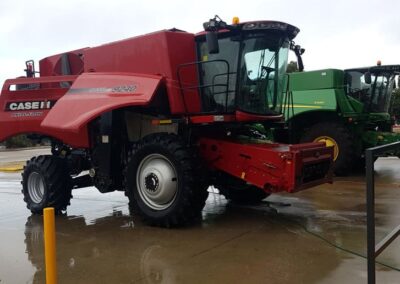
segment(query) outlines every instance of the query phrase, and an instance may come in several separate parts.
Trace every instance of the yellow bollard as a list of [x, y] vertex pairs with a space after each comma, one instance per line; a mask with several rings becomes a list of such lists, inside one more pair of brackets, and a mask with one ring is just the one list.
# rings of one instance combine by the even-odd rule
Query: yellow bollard
[[56, 255], [56, 249], [55, 226], [55, 213], [54, 208], [46, 208], [43, 210], [44, 226], [44, 233], [45, 255], [45, 260], [46, 282], [48, 284], [57, 284], [57, 278]]

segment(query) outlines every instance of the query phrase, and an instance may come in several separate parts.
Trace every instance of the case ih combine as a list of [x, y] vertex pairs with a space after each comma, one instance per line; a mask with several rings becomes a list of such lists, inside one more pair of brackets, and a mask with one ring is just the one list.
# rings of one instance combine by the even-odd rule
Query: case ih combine
[[285, 75], [289, 48], [296, 49], [292, 40], [300, 30], [286, 23], [267, 21], [227, 24], [217, 17], [204, 24], [205, 32], [195, 35], [175, 29], [161, 31], [92, 48], [86, 48], [44, 58], [39, 63], [41, 77], [37, 77], [33, 62], [27, 62], [26, 77], [5, 81], [0, 97], [0, 141], [18, 134], [29, 134], [32, 139], [51, 139], [52, 155], [35, 157], [28, 161], [22, 176], [24, 199], [32, 213], [41, 213], [44, 207], [52, 206], [58, 211], [65, 210], [70, 201], [72, 189], [93, 185], [102, 193], [118, 190], [124, 190], [130, 201], [130, 206], [149, 223], [161, 226], [175, 226], [185, 224], [197, 217], [204, 206], [209, 185], [216, 185], [229, 199], [260, 200], [272, 192], [284, 191], [293, 192], [331, 181], [333, 151], [323, 143], [288, 145], [273, 143], [257, 143], [245, 124], [258, 122], [268, 127], [282, 123], [282, 107], [286, 98]]

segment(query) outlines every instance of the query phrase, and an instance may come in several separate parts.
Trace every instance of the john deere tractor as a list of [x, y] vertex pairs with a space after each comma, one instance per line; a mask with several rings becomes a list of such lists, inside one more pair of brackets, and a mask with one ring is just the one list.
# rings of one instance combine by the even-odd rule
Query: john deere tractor
[[324, 142], [328, 145], [334, 147], [334, 170], [337, 175], [344, 175], [354, 169], [364, 167], [364, 160], [363, 153], [366, 148], [393, 142], [400, 140], [400, 134], [392, 133], [392, 126], [394, 121], [389, 113], [389, 108], [393, 90], [396, 86], [395, 79], [400, 72], [400, 65], [393, 65], [381, 66], [377, 66], [344, 70], [330, 69], [305, 72], [297, 72], [288, 74], [287, 90], [289, 99], [285, 103], [286, 109], [285, 113], [286, 121], [285, 127], [275, 129], [274, 138], [278, 141], [284, 141], [292, 143], [300, 143], [314, 141]]

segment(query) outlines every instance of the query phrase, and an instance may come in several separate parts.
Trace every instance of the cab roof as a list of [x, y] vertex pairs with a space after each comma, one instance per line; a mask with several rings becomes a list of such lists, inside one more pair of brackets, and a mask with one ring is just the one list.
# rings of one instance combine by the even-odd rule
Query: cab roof
[[[266, 31], [279, 32], [286, 33], [290, 40], [294, 39], [298, 33], [299, 33], [300, 29], [294, 26], [284, 22], [276, 21], [260, 20], [262, 21], [256, 21], [244, 22], [237, 24], [229, 26], [229, 29], [223, 29], [218, 31], [219, 34], [238, 31], [247, 32]], [[203, 31], [195, 34], [196, 37], [200, 36], [204, 36], [207, 32]]]
[[346, 72], [350, 72], [354, 71], [355, 72], [359, 72], [364, 73], [370, 71], [368, 72], [377, 73], [400, 73], [400, 65], [382, 65], [378, 66], [374, 66], [366, 67], [354, 68], [343, 70]]

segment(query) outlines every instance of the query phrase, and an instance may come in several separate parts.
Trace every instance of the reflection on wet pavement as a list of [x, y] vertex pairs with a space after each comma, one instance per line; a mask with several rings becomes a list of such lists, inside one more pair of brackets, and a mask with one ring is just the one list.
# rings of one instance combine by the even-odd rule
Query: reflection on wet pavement
[[[203, 221], [188, 228], [169, 230], [146, 226], [133, 214], [129, 214], [126, 198], [120, 193], [101, 194], [92, 188], [77, 190], [66, 215], [56, 217], [57, 235], [57, 254], [59, 283], [341, 283], [366, 283], [366, 260], [356, 254], [365, 255], [366, 242], [364, 176], [337, 179], [334, 185], [326, 185], [296, 194], [282, 194], [272, 195], [267, 202], [252, 206], [242, 206], [228, 202], [213, 189], [203, 213]], [[43, 249], [43, 225], [41, 216], [30, 216], [20, 194], [19, 174], [0, 174], [0, 283], [45, 283]], [[400, 160], [390, 158], [377, 161], [377, 188], [376, 193], [377, 241], [400, 222], [400, 209], [398, 205], [400, 194]], [[378, 261], [393, 267], [400, 268], [400, 241], [396, 240]], [[385, 266], [377, 265], [378, 283], [398, 283], [400, 273]]]

